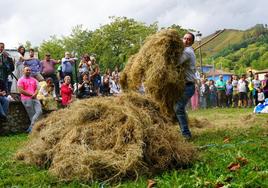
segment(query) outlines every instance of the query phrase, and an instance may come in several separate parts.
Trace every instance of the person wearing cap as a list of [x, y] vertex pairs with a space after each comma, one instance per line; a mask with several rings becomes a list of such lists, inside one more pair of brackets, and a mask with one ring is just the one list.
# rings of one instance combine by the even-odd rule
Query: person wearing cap
[[57, 78], [55, 69], [55, 65], [59, 62], [53, 59], [51, 59], [51, 55], [50, 53], [46, 53], [45, 56], [44, 60], [41, 61], [41, 68], [42, 66], [41, 71], [42, 75], [45, 79], [50, 78], [52, 78], [53, 82], [55, 86], [55, 91], [57, 96], [59, 96], [60, 92], [59, 86], [59, 82]]

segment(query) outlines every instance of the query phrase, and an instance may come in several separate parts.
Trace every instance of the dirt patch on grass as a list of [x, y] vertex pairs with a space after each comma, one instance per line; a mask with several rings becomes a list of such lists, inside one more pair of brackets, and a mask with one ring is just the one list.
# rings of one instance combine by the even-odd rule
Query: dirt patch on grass
[[189, 118], [189, 127], [191, 128], [195, 128], [199, 129], [211, 127], [211, 124], [207, 118], [196, 118], [193, 117]]
[[[265, 115], [257, 115], [250, 112], [244, 111], [237, 109], [225, 109], [221, 111], [220, 110], [214, 111], [212, 110], [204, 111], [205, 113], [204, 114], [200, 114], [193, 116], [190, 115], [189, 120], [191, 128], [194, 132], [201, 132], [218, 130], [227, 129], [235, 129], [239, 128], [246, 129], [255, 126], [265, 126], [267, 123], [267, 118], [265, 118]], [[204, 121], [202, 123], [202, 120], [206, 120]], [[191, 123], [193, 124], [191, 127]]]

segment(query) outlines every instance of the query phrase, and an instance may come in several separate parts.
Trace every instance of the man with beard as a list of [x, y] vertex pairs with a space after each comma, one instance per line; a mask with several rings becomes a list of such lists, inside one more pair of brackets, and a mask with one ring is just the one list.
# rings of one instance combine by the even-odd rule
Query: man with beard
[[31, 123], [27, 131], [30, 132], [31, 132], [32, 129], [34, 124], [40, 116], [42, 114], [42, 110], [40, 101], [36, 98], [38, 93], [38, 81], [32, 77], [31, 76], [31, 68], [29, 67], [24, 67], [23, 72], [24, 76], [22, 77], [18, 80], [18, 87], [19, 91], [21, 94], [21, 100], [26, 110], [31, 121]]

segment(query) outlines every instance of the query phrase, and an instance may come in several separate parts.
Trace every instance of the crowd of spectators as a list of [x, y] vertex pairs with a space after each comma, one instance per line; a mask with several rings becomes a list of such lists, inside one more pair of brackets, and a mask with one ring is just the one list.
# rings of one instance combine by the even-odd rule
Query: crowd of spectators
[[[95, 57], [87, 54], [82, 55], [80, 62], [68, 52], [65, 52], [64, 57], [60, 60], [55, 60], [52, 58], [50, 53], [46, 53], [44, 59], [40, 61], [37, 57], [35, 57], [34, 49], [29, 49], [29, 57], [25, 57], [25, 49], [22, 45], [18, 49], [18, 58], [14, 61], [4, 49], [4, 43], [0, 43], [0, 117], [1, 121], [8, 121], [7, 117], [9, 102], [12, 98], [6, 97], [11, 93], [20, 93], [20, 98], [28, 114], [31, 121], [31, 124], [28, 131], [30, 132], [34, 123], [44, 111], [49, 112], [68, 105], [75, 100], [79, 100], [96, 96], [118, 96], [121, 92], [121, 88], [119, 82], [120, 73], [118, 67], [115, 67], [113, 73], [111, 70], [107, 69], [103, 75], [101, 72], [100, 67], [96, 61]], [[76, 66], [78, 68], [76, 74]]]
[[[119, 81], [120, 77], [120, 73], [118, 67], [114, 67], [113, 71], [107, 69], [102, 75], [100, 67], [96, 61], [95, 57], [87, 54], [82, 55], [80, 62], [68, 52], [65, 52], [64, 57], [60, 60], [54, 60], [49, 53], [46, 53], [44, 59], [40, 61], [34, 54], [34, 49], [29, 49], [29, 57], [25, 57], [25, 49], [22, 45], [18, 49], [18, 58], [14, 61], [4, 50], [4, 43], [0, 43], [0, 117], [1, 121], [7, 121], [8, 105], [8, 101], [13, 99], [7, 97], [10, 92], [17, 92], [21, 94], [21, 100], [30, 118], [31, 122], [30, 131], [32, 126], [42, 113], [42, 111], [51, 111], [56, 110], [61, 107], [66, 107], [75, 100], [83, 99], [98, 96], [115, 96], [120, 95], [121, 89]], [[224, 82], [222, 74], [215, 82], [204, 77], [196, 82], [194, 95], [191, 99], [190, 105], [193, 110], [200, 108], [219, 107], [251, 107], [263, 102], [268, 96], [268, 73], [263, 80], [259, 80], [258, 75], [251, 74], [238, 76], [234, 75], [228, 80]], [[144, 94], [144, 87], [140, 87], [139, 91]], [[75, 65], [78, 68], [76, 73]]]
[[259, 80], [258, 74], [254, 74], [253, 75], [251, 71], [248, 75], [244, 74], [239, 77], [238, 75], [234, 75], [227, 81], [223, 80], [223, 75], [219, 75], [219, 79], [215, 81], [213, 80], [208, 80], [205, 76], [197, 81], [196, 86], [195, 94], [191, 99], [190, 105], [193, 110], [200, 108], [208, 108], [221, 107], [219, 108], [228, 107], [226, 108], [235, 107], [252, 107], [264, 102], [267, 97], [268, 99], [268, 74], [265, 75], [263, 80]]

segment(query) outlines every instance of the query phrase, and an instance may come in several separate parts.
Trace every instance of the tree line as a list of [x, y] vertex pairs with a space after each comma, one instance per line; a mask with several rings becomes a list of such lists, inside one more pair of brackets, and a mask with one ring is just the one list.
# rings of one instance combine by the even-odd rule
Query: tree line
[[[130, 56], [138, 52], [139, 49], [147, 37], [155, 33], [160, 29], [166, 29], [164, 28], [159, 28], [158, 23], [156, 22], [148, 25], [142, 22], [137, 21], [131, 18], [123, 17], [110, 17], [111, 23], [103, 25], [93, 31], [86, 28], [82, 25], [78, 25], [73, 28], [70, 35], [60, 37], [55, 35], [46, 40], [43, 41], [38, 48], [39, 56], [42, 59], [46, 53], [50, 53], [54, 59], [61, 59], [63, 56], [65, 51], [69, 51], [79, 58], [86, 53], [90, 55], [95, 56], [100, 66], [102, 73], [108, 68], [112, 69], [116, 66], [122, 69]], [[176, 29], [181, 36], [188, 31], [194, 31], [191, 29], [187, 30], [178, 25], [174, 24], [169, 27], [170, 28]], [[30, 48], [31, 44], [28, 40], [26, 43], [26, 48]]]

